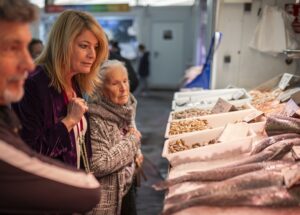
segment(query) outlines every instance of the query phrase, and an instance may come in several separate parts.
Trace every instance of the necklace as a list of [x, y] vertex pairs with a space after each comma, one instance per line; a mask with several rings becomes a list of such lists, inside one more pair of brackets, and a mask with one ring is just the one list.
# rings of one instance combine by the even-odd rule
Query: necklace
[[[75, 125], [77, 129], [77, 133], [78, 143], [79, 146], [77, 150], [79, 150], [79, 153], [78, 151], [77, 156], [79, 156], [82, 158], [85, 170], [87, 173], [91, 172], [90, 169], [88, 157], [85, 142], [85, 138], [83, 125], [83, 121], [84, 115], [83, 117], [80, 121], [80, 122]], [[63, 92], [64, 100], [65, 104], [68, 104], [69, 100], [66, 92], [64, 90]], [[76, 97], [76, 94], [73, 90], [73, 96], [71, 97]], [[75, 139], [75, 144], [77, 144], [75, 132], [74, 131]], [[78, 162], [79, 163], [77, 167], [80, 168], [80, 158]], [[75, 128], [74, 126], [73, 130]]]
[[[76, 125], [78, 134], [78, 139], [80, 150], [80, 155], [83, 161], [84, 166], [85, 170], [87, 173], [91, 172], [90, 169], [88, 158], [85, 142], [85, 136], [83, 132], [83, 119], [81, 119], [79, 123]], [[80, 129], [79, 127], [80, 125]]]
[[82, 135], [80, 142], [81, 154], [83, 161], [86, 172], [89, 173], [91, 172], [90, 169], [88, 158], [87, 153], [86, 147], [84, 139], [84, 135]]

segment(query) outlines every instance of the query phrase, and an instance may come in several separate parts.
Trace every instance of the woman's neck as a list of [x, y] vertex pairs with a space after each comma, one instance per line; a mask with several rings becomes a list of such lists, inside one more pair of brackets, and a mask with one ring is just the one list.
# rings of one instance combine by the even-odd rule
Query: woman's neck
[[76, 93], [73, 87], [72, 81], [72, 77], [74, 76], [67, 76], [66, 79], [66, 85], [65, 92], [69, 100], [74, 97], [76, 97]]

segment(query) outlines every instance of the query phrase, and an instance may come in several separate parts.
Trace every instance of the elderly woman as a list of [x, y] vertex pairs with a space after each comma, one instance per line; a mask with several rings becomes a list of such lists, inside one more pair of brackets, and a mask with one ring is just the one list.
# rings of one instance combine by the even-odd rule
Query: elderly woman
[[95, 175], [99, 179], [101, 186], [101, 199], [97, 207], [94, 209], [92, 214], [110, 215], [121, 214], [136, 214], [134, 194], [132, 184], [133, 179], [136, 166], [141, 164], [143, 158], [140, 152], [140, 132], [136, 129], [134, 121], [136, 106], [136, 101], [129, 91], [129, 84], [127, 71], [124, 65], [120, 61], [114, 60], [109, 60], [102, 65], [100, 71], [99, 76], [102, 83], [89, 104], [89, 108], [91, 127], [92, 157], [91, 168]]

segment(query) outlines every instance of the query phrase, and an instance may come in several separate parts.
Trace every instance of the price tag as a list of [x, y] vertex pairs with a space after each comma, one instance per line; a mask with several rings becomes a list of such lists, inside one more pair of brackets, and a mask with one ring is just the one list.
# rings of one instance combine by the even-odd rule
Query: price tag
[[258, 118], [262, 116], [265, 114], [261, 111], [257, 111], [253, 112], [249, 114], [245, 117], [244, 116], [243, 122], [248, 122], [246, 123], [255, 122], [256, 119], [260, 119]]
[[284, 73], [278, 85], [278, 87], [282, 90], [284, 90], [288, 85], [288, 84], [292, 78], [293, 76], [293, 75], [288, 73]]
[[232, 108], [233, 110], [233, 105], [230, 103], [221, 98], [219, 98], [217, 102], [213, 108], [212, 108], [211, 112], [214, 114], [221, 113], [230, 112], [231, 110]]
[[288, 117], [294, 117], [295, 113], [296, 115], [298, 110], [299, 110], [299, 106], [295, 103], [293, 99], [290, 99], [286, 104], [284, 109], [281, 114]]

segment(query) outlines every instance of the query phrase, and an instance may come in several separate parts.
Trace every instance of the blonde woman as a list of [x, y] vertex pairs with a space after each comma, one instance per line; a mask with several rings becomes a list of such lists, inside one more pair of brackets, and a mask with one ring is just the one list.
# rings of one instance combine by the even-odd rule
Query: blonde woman
[[140, 151], [140, 143], [141, 135], [135, 125], [136, 101], [130, 93], [129, 88], [128, 73], [123, 63], [116, 60], [109, 60], [102, 65], [99, 75], [102, 83], [96, 92], [89, 104], [89, 111], [91, 118], [91, 138], [93, 155], [91, 165], [93, 173], [99, 181], [101, 185], [100, 193], [101, 198], [99, 203], [93, 211], [92, 215], [136, 215], [134, 186], [133, 183], [134, 173], [137, 167], [141, 165], [143, 157]]
[[21, 136], [25, 142], [38, 152], [76, 167], [90, 171], [90, 166], [89, 162], [91, 155], [91, 149], [88, 118], [87, 111], [88, 108], [83, 98], [84, 94], [91, 95], [99, 81], [97, 75], [101, 63], [107, 58], [108, 52], [108, 44], [104, 31], [95, 19], [90, 15], [84, 12], [69, 10], [62, 13], [58, 18], [54, 24], [49, 35], [48, 42], [40, 56], [36, 59], [37, 67], [27, 80], [25, 84], [25, 96], [20, 102], [12, 106], [21, 120], [22, 125]]

